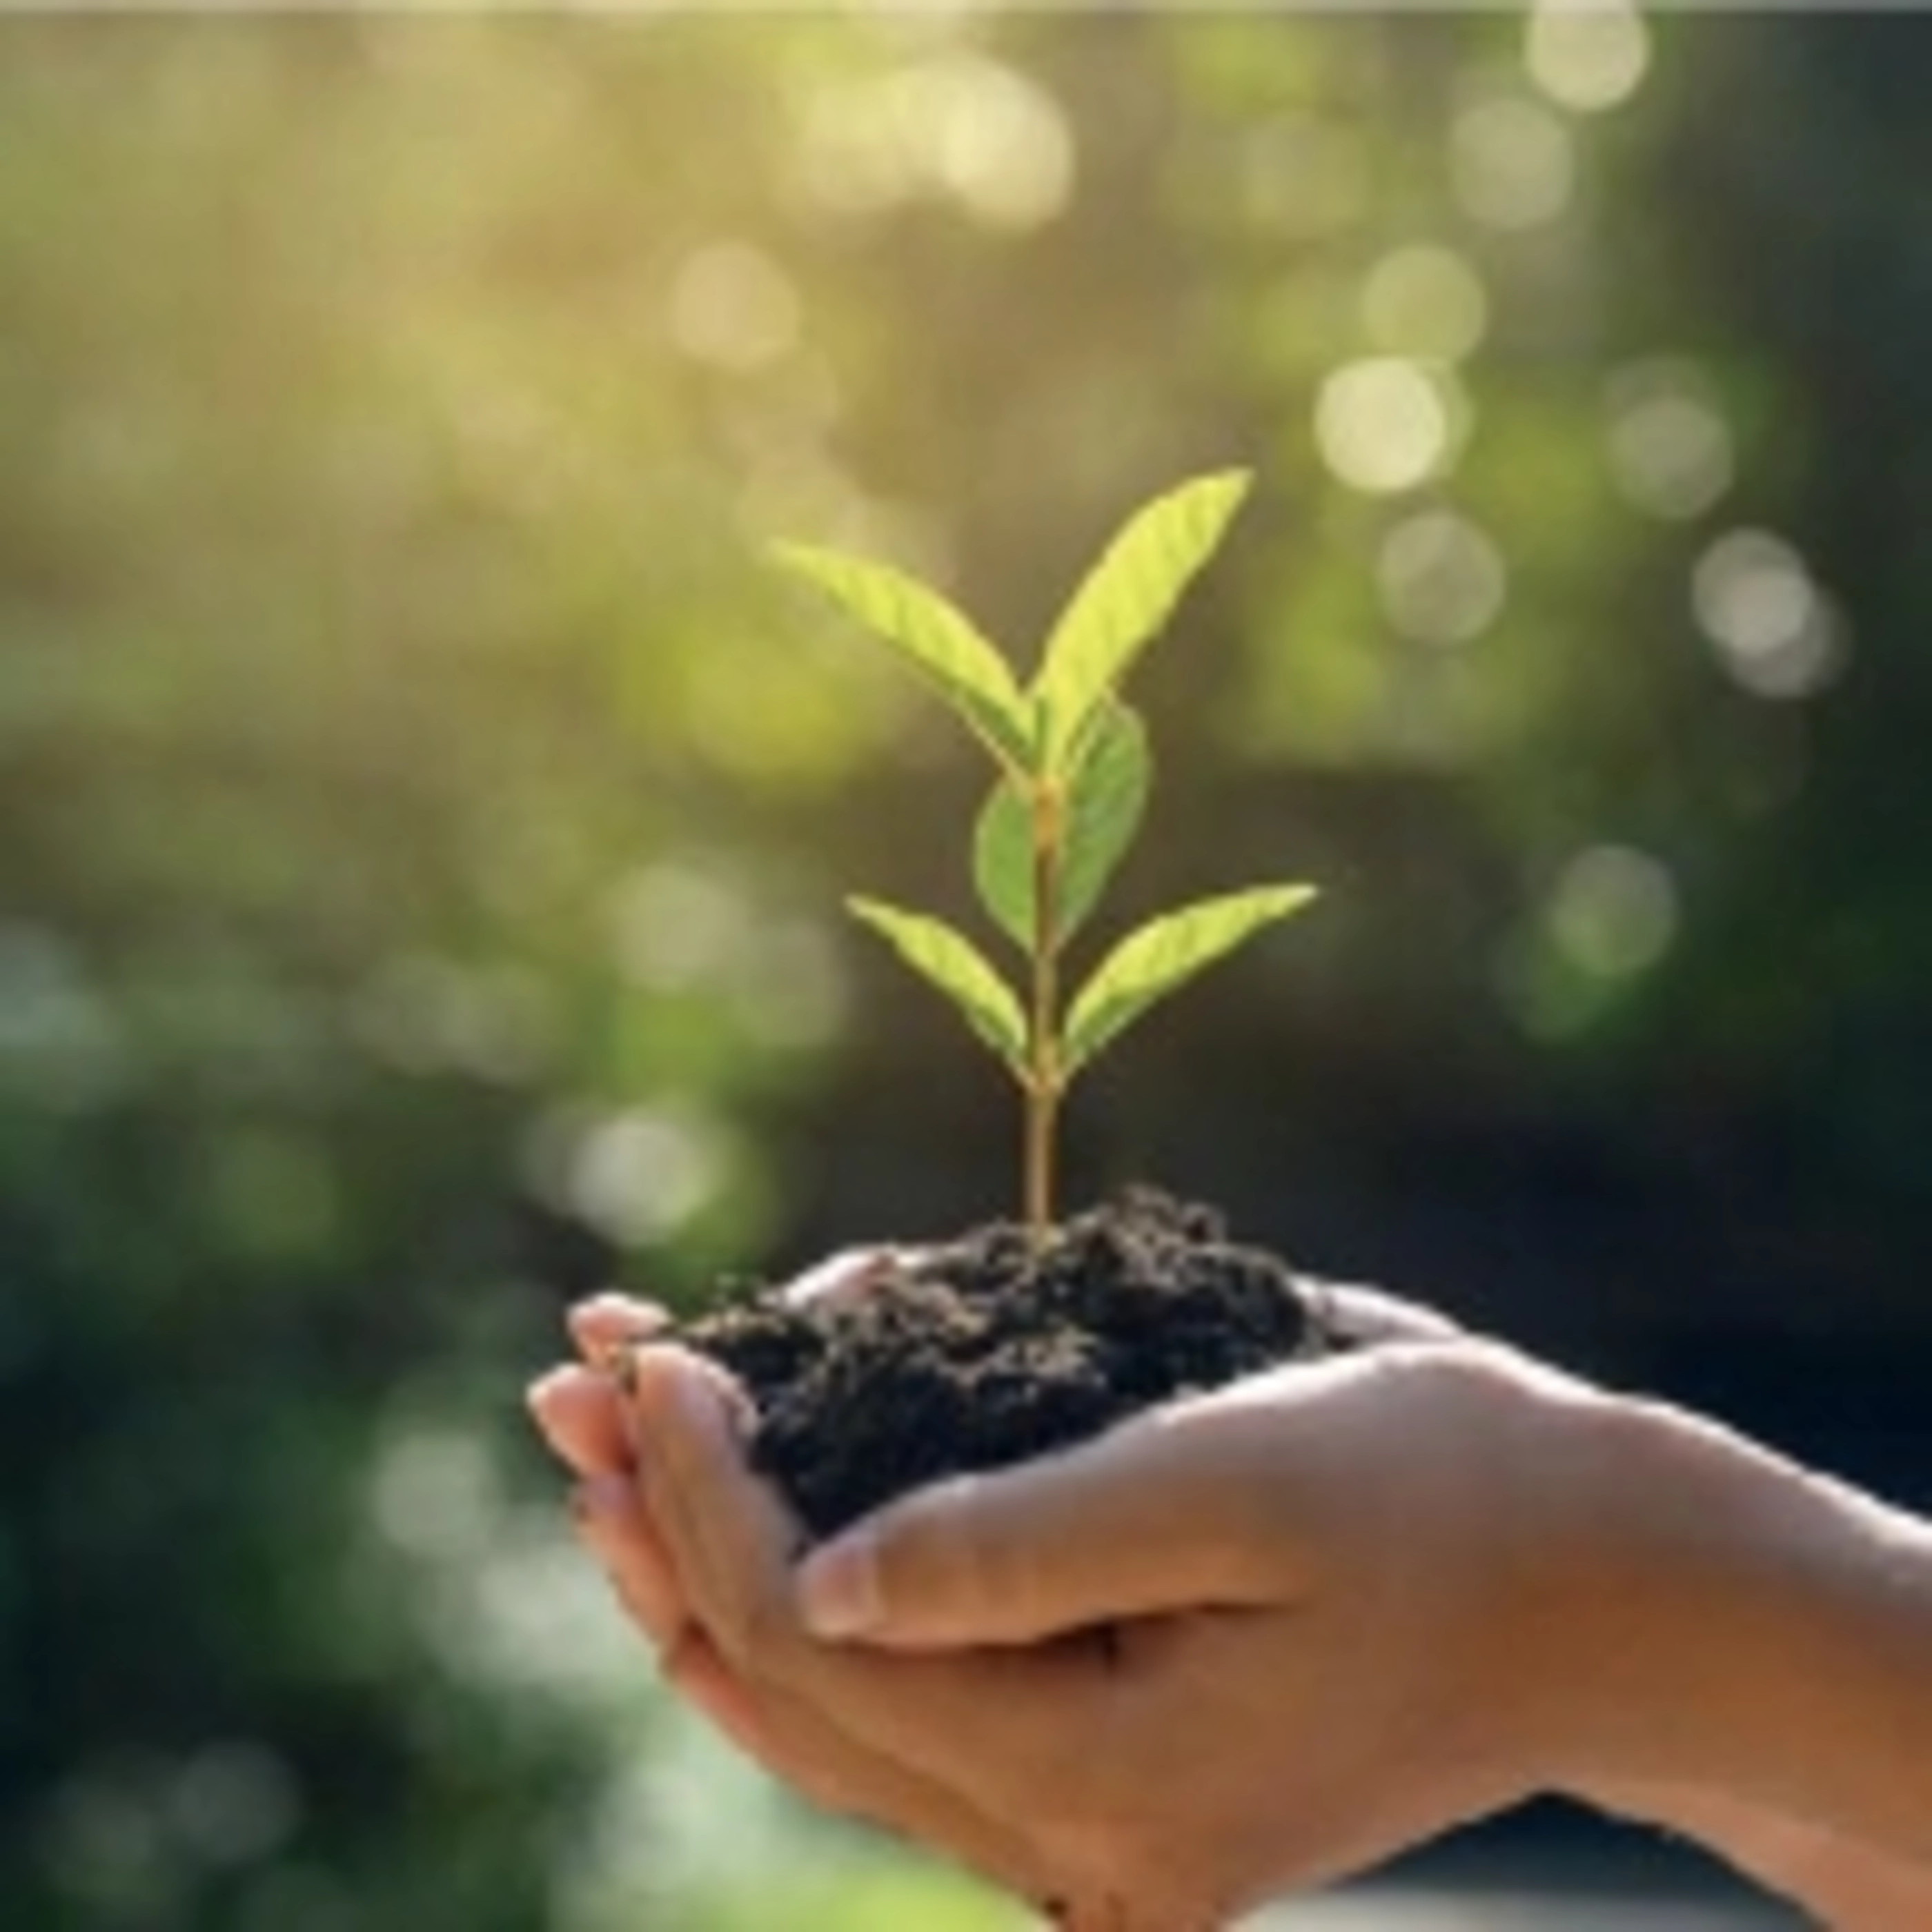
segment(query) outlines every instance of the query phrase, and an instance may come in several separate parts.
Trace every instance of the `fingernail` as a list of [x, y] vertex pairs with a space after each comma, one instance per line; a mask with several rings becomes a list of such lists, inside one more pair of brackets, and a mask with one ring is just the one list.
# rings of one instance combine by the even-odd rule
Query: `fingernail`
[[860, 1636], [876, 1628], [883, 1616], [875, 1538], [861, 1528], [818, 1548], [807, 1557], [796, 1575], [796, 1588], [800, 1617], [808, 1630], [818, 1637], [833, 1641]]
[[574, 1324], [582, 1321], [605, 1321], [614, 1326], [621, 1324], [627, 1331], [627, 1338], [640, 1341], [662, 1332], [670, 1320], [667, 1312], [656, 1305], [608, 1291], [577, 1301], [568, 1310], [566, 1319]]
[[540, 1417], [545, 1414], [557, 1394], [571, 1381], [575, 1371], [567, 1366], [553, 1369], [529, 1384], [525, 1393], [526, 1404], [532, 1413]]

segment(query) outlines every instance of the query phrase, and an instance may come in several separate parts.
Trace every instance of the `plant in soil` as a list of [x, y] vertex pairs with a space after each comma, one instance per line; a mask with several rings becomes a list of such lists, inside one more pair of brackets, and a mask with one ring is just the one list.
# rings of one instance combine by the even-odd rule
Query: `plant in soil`
[[908, 1487], [953, 1472], [997, 1466], [1077, 1442], [1141, 1408], [1277, 1363], [1320, 1343], [1306, 1298], [1280, 1258], [1231, 1241], [1214, 1212], [1138, 1189], [1063, 1222], [1055, 1208], [1057, 1133], [1073, 1078], [1130, 1025], [1202, 969], [1310, 901], [1309, 885], [1270, 883], [1218, 894], [1157, 916], [1119, 939], [1082, 977], [1069, 975], [1070, 951], [1141, 826], [1154, 769], [1144, 723], [1121, 694], [1125, 678], [1221, 542], [1250, 479], [1231, 472], [1195, 479], [1160, 496], [1133, 515], [1077, 589], [1025, 682], [963, 613], [929, 586], [886, 564], [800, 544], [781, 547], [779, 560], [879, 638], [949, 706], [992, 760], [991, 787], [970, 835], [970, 872], [979, 901], [1014, 957], [1004, 972], [970, 937], [932, 914], [860, 896], [848, 908], [952, 1004], [1011, 1076], [1020, 1098], [1021, 1215], [897, 1258], [856, 1294], [801, 1299], [771, 1288], [684, 1328], [680, 1339], [728, 1367], [745, 1386], [758, 1414], [752, 1456], [784, 1490], [811, 1531], [824, 1535]]

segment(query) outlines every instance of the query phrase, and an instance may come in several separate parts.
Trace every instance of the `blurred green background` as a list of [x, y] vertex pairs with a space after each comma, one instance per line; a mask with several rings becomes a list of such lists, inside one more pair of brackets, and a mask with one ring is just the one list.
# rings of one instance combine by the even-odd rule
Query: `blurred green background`
[[[1195, 470], [1251, 464], [1262, 481], [1229, 548], [1146, 672], [1163, 782], [1118, 915], [1260, 876], [1320, 879], [1323, 904], [1175, 1006], [1094, 1074], [1069, 1122], [1074, 1194], [1143, 1175], [1221, 1202], [1242, 1232], [1329, 1272], [1380, 1276], [1602, 1375], [1647, 1380], [1922, 1502], [1932, 1495], [1922, 1414], [1932, 1264], [1932, 576], [1922, 520], [1932, 498], [1932, 22], [1901, 16], [987, 12], [964, 2], [907, 10], [589, 17], [8, 18], [0, 32], [0, 1912], [20, 1932], [412, 1932], [1009, 1925], [1004, 1908], [794, 1813], [678, 1722], [574, 1552], [520, 1404], [572, 1294], [617, 1276], [682, 1297], [868, 1235], [940, 1234], [1012, 1205], [1011, 1100], [949, 1015], [839, 920], [839, 892], [862, 886], [970, 917], [958, 844], [980, 776], [969, 747], [879, 652], [771, 579], [760, 547], [778, 534], [867, 549], [938, 577], [1003, 638], [1036, 638], [1091, 550], [1130, 506]], [[1560, 1820], [1499, 1841], [1503, 1859], [1596, 1840]]]

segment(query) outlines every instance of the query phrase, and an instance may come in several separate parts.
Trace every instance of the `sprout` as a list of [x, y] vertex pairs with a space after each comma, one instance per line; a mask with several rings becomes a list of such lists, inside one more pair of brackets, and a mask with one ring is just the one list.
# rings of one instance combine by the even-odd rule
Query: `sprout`
[[1121, 682], [1220, 544], [1250, 483], [1245, 472], [1196, 478], [1156, 499], [1130, 520], [1085, 579], [1052, 631], [1032, 682], [1022, 686], [1002, 656], [955, 607], [928, 586], [889, 566], [807, 546], [781, 545], [778, 558], [874, 632], [934, 687], [990, 754], [998, 775], [974, 831], [973, 875], [980, 902], [1022, 956], [1018, 983], [1010, 982], [971, 940], [938, 919], [869, 898], [851, 898], [849, 909], [947, 998], [1013, 1075], [1024, 1098], [1024, 1196], [1026, 1224], [1037, 1243], [1054, 1219], [1055, 1138], [1060, 1110], [1072, 1078], [1142, 1012], [1260, 928], [1297, 912], [1315, 896], [1307, 884], [1262, 885], [1203, 900], [1155, 918], [1120, 940], [1068, 999], [1062, 986], [1066, 945], [1094, 909], [1140, 825], [1150, 785], [1152, 764], [1144, 724], [1119, 694]]

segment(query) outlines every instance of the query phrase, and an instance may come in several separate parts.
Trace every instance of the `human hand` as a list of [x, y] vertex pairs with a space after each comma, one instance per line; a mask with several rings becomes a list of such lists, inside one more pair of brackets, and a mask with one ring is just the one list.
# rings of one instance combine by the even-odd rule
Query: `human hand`
[[640, 1504], [634, 1433], [610, 1366], [619, 1354], [663, 1331], [668, 1317], [656, 1304], [611, 1293], [579, 1304], [571, 1311], [568, 1326], [582, 1360], [554, 1367], [532, 1384], [527, 1398], [532, 1418], [550, 1447], [578, 1480], [571, 1495], [572, 1515], [578, 1532], [599, 1562], [626, 1612], [651, 1646], [669, 1682], [740, 1746], [754, 1756], [764, 1754], [758, 1720], [691, 1612], [658, 1532]]
[[[1048, 1876], [1016, 1834], [918, 1773], [844, 1732], [835, 1718], [774, 1683], [741, 1671], [722, 1650], [690, 1597], [646, 1501], [635, 1417], [610, 1365], [614, 1357], [662, 1330], [665, 1318], [653, 1305], [606, 1294], [572, 1310], [569, 1326], [583, 1360], [554, 1369], [532, 1386], [530, 1406], [542, 1434], [579, 1480], [572, 1497], [572, 1517], [629, 1616], [652, 1645], [668, 1683], [752, 1759], [824, 1809], [874, 1822], [951, 1858], [1016, 1897], [1032, 1900], [1067, 1932], [1100, 1932], [1100, 1925], [1052, 1896]], [[805, 1298], [860, 1292], [883, 1258], [870, 1250], [820, 1264], [788, 1291]], [[709, 1364], [690, 1364], [728, 1426], [736, 1414], [736, 1394]]]
[[[1052, 1463], [939, 1486], [904, 1499], [807, 1558], [799, 1580], [802, 1614], [820, 1633], [906, 1649], [1045, 1640], [1100, 1618], [1196, 1606], [1214, 1584], [1240, 1602], [1256, 1560], [1301, 1557], [1303, 1661], [1342, 1679], [1343, 1731], [1373, 1760], [1384, 1740], [1347, 1702], [1347, 1673], [1388, 1667], [1398, 1708], [1438, 1718], [1393, 1781], [1372, 1777], [1400, 1826], [1402, 1783], [1426, 1777], [1430, 1750], [1454, 1750], [1458, 1705], [1466, 1718], [1500, 1700], [1515, 1716], [1486, 1724], [1505, 1782], [1550, 1787], [1690, 1836], [1844, 1932], [1904, 1932], [1932, 1922], [1932, 1860], [1915, 1813], [1924, 1760], [1898, 1748], [1904, 1717], [1886, 1694], [1922, 1694], [1929, 1540], [1924, 1528], [1684, 1412], [1608, 1396], [1500, 1348], [1460, 1338], [1400, 1303], [1342, 1291], [1384, 1340], [1450, 1343], [1422, 1378], [1461, 1396], [1375, 1419], [1372, 1398], [1345, 1406], [1311, 1382], [1247, 1384]], [[1214, 1412], [1251, 1400], [1277, 1408], [1270, 1454], [1249, 1455]], [[1443, 1611], [1478, 1641], [1428, 1649], [1406, 1640], [1402, 1624]], [[1394, 1600], [1396, 1614], [1359, 1622], [1352, 1648], [1324, 1624], [1328, 1604]], [[1348, 1789], [1328, 1762], [1304, 1757], [1330, 1792]], [[1890, 1652], [1892, 1666], [1860, 1684], [1856, 1668]], [[1280, 1709], [1280, 1681], [1256, 1687], [1260, 1708]], [[1373, 1813], [1345, 1806], [1361, 1833], [1378, 1829]], [[1180, 1540], [1162, 1536], [1163, 1511], [1189, 1527]], [[1339, 1425], [1348, 1406], [1371, 1426], [1360, 1434]], [[1298, 1408], [1314, 1433], [1284, 1426]]]
[[[1358, 1297], [1382, 1331], [1403, 1336], [1366, 1354], [1296, 1368], [1163, 1412], [1027, 1473], [1068, 1472], [1088, 1456], [1126, 1457], [1123, 1490], [1146, 1575], [1120, 1562], [1070, 1599], [1035, 1576], [1002, 1601], [992, 1645], [898, 1655], [812, 1641], [790, 1574], [796, 1527], [764, 1486], [746, 1480], [730, 1421], [701, 1367], [669, 1352], [645, 1351], [636, 1378], [650, 1516], [698, 1618], [754, 1700], [778, 1696], [816, 1711], [878, 1761], [908, 1768], [1022, 1833], [1030, 1865], [1093, 1926], [1212, 1926], [1268, 1894], [1338, 1876], [1527, 1789], [1502, 1678], [1522, 1648], [1505, 1630], [1473, 1637], [1496, 1601], [1468, 1564], [1431, 1557], [1466, 1521], [1466, 1508], [1425, 1507], [1404, 1539], [1390, 1537], [1391, 1516], [1492, 1461], [1492, 1499], [1512, 1480], [1513, 1456], [1446, 1455], [1447, 1438], [1474, 1453], [1496, 1431], [1470, 1426], [1506, 1392], [1512, 1453], [1531, 1414], [1560, 1406], [1555, 1378], [1378, 1298]], [[1323, 1488], [1318, 1460], [1343, 1506], [1287, 1561], [1254, 1560], [1253, 1478], [1276, 1461], [1303, 1465], [1304, 1502]], [[1400, 1498], [1371, 1476], [1383, 1435], [1394, 1438]], [[1391, 1546], [1438, 1588], [1403, 1589], [1383, 1553]], [[1010, 1477], [927, 1492], [989, 1496]], [[1501, 1533], [1482, 1537], [1484, 1561], [1505, 1561]]]
[[[610, 1292], [578, 1303], [569, 1311], [567, 1325], [579, 1360], [555, 1367], [532, 1383], [526, 1396], [533, 1420], [550, 1448], [578, 1480], [572, 1498], [572, 1519], [603, 1566], [626, 1610], [686, 1693], [710, 1684], [716, 1660], [701, 1629], [694, 1622], [657, 1532], [641, 1504], [634, 1423], [620, 1398], [619, 1378], [630, 1351], [665, 1332], [670, 1318], [656, 1303]], [[902, 1261], [906, 1250], [876, 1246], [833, 1255], [796, 1277], [782, 1292], [786, 1299], [800, 1303], [836, 1302], [862, 1293]], [[730, 1729], [736, 1730], [748, 1717], [731, 1696]]]
[[[1032, 1802], [1024, 1765], [1005, 1781], [1015, 1810], [1008, 1816], [1025, 1820], [1017, 1840], [1010, 1832], [994, 1844], [988, 1840], [988, 1817], [997, 1817], [1002, 1772], [987, 1783], [965, 1768], [975, 1754], [991, 1752], [990, 1762], [1004, 1765], [1013, 1748], [1001, 1724], [984, 1726], [984, 1736], [960, 1722], [972, 1709], [941, 1713], [942, 1721], [922, 1737], [932, 1713], [921, 1713], [927, 1693], [957, 1686], [917, 1686], [918, 1695], [909, 1703], [904, 1677], [867, 1684], [890, 1660], [855, 1658], [872, 1671], [839, 1672], [799, 1654], [796, 1606], [787, 1606], [782, 1578], [771, 1573], [768, 1550], [764, 1583], [754, 1580], [758, 1564], [727, 1548], [721, 1565], [715, 1540], [710, 1556], [697, 1557], [704, 1539], [700, 1526], [640, 1508], [640, 1498], [627, 1485], [611, 1498], [596, 1543], [634, 1601], [641, 1595], [656, 1604], [639, 1617], [660, 1630], [673, 1616], [687, 1631], [672, 1652], [703, 1660], [698, 1702], [776, 1773], [840, 1808], [862, 1810], [891, 1822], [910, 1835], [952, 1851], [1009, 1886], [1039, 1896], [1057, 1888], [1067, 1899], [1063, 1923], [1112, 1927], [1214, 1923], [1215, 1906], [1202, 1907], [1209, 1916], [1182, 1917], [1212, 1888], [1198, 1886], [1191, 1895], [1177, 1874], [1164, 1894], [1157, 1888], [1161, 1874], [1136, 1889], [1133, 1874], [1135, 1845], [1118, 1844], [1125, 1819], [1102, 1817], [1106, 1792], [1078, 1774], [1091, 1766], [1066, 1766], [1068, 1779], [1041, 1781], [1064, 1802], [1045, 1809], [1022, 1809]], [[1036, 1563], [1032, 1582], [1011, 1572], [1011, 1559], [1026, 1544], [1026, 1517], [1006, 1522], [1008, 1547], [989, 1562], [969, 1540], [938, 1569], [927, 1567], [922, 1584], [916, 1539], [905, 1540], [909, 1523], [927, 1511], [926, 1532], [938, 1528], [930, 1514], [937, 1498], [956, 1511], [992, 1510], [997, 1520], [1002, 1492], [1016, 1484], [1030, 1487], [1036, 1471], [943, 1487], [885, 1512], [868, 1540], [883, 1560], [874, 1569], [886, 1603], [885, 1620], [874, 1622], [874, 1638], [915, 1646], [975, 1641], [983, 1635], [1032, 1642], [1036, 1649], [1077, 1655], [1083, 1647], [1088, 1666], [1096, 1657], [1091, 1621], [1096, 1607], [1052, 1582]], [[1747, 1796], [1697, 1785], [1601, 1781], [1579, 1792], [1701, 1838], [1776, 1888], [1793, 1894], [1825, 1916], [1828, 1922], [1856, 1932], [1900, 1932], [1922, 1922], [1932, 1892], [1932, 1876], [1922, 1867], [1844, 1832], [1768, 1810]], [[1275, 1874], [1262, 1890], [1311, 1882], [1329, 1868], [1368, 1862], [1377, 1831], [1406, 1843], [1471, 1803], [1484, 1809], [1480, 1779], [1472, 1784], [1466, 1772], [1439, 1786], [1406, 1826], [1393, 1802], [1379, 1822], [1360, 1814], [1352, 1822], [1356, 1850], [1347, 1852], [1350, 1834], [1316, 1826], [1306, 1830], [1298, 1874], [1290, 1870], [1283, 1840], [1295, 1793], [1292, 1784], [1262, 1783], [1260, 1792], [1269, 1794], [1254, 1838], [1272, 1849], [1267, 1862]], [[696, 1478], [689, 1493], [698, 1498], [709, 1485], [728, 1501], [749, 1486], [737, 1468], [728, 1408], [700, 1396], [690, 1413], [680, 1413], [696, 1391], [687, 1384], [690, 1374], [716, 1382], [710, 1370], [660, 1357], [646, 1370], [640, 1385], [640, 1410], [669, 1452], [667, 1464], [682, 1456], [684, 1477], [672, 1480], [674, 1490]], [[1532, 1408], [1555, 1396], [1570, 1424], [1584, 1424], [1606, 1406], [1606, 1400], [1520, 1358], [1466, 1340], [1459, 1342], [1445, 1324], [1385, 1300], [1346, 1291], [1337, 1305], [1349, 1309], [1356, 1323], [1385, 1339], [1454, 1345], [1454, 1352], [1483, 1357], [1492, 1380], [1483, 1406], [1520, 1407], [1529, 1377]], [[1214, 1651], [1197, 1637], [1190, 1642], [1150, 1642], [1155, 1627], [1144, 1622], [1112, 1633], [1114, 1661], [1136, 1678], [1135, 1693], [1118, 1704], [1158, 1709], [1159, 1666], [1150, 1673], [1149, 1660], [1160, 1649], [1181, 1658]], [[583, 1422], [596, 1413], [596, 1425], [575, 1431], [576, 1450], [570, 1448], [574, 1431], [566, 1424], [559, 1446], [580, 1467], [611, 1460], [610, 1444], [624, 1436], [626, 1424], [607, 1377], [579, 1388]], [[1373, 1662], [1380, 1636], [1373, 1622], [1358, 1632], [1359, 1654], [1335, 1653], [1334, 1633], [1318, 1615], [1304, 1631], [1302, 1647], [1318, 1660], [1327, 1653], [1336, 1684], [1330, 1687], [1328, 1708], [1337, 1708], [1336, 1687]], [[1578, 1487], [1579, 1473], [1588, 1476], [1594, 1427], [1564, 1428], [1557, 1433], [1573, 1437], [1568, 1456], [1530, 1464], [1552, 1479], [1547, 1486], [1568, 1498], [1573, 1520], [1580, 1508], [1587, 1520], [1588, 1484]], [[1136, 1837], [1144, 1854], [1152, 1850], [1163, 1869], [1172, 1864], [1176, 1832], [1190, 1830], [1199, 1808], [1175, 1803], [1165, 1783], [1162, 1802]], [[1069, 1533], [1052, 1534], [1051, 1511], [1034, 1516], [1031, 1527], [1064, 1573], [1066, 1552], [1084, 1539], [1092, 1544], [1096, 1527], [1112, 1534], [1131, 1524], [1117, 1511], [1096, 1521], [1075, 1508], [1064, 1527]], [[1499, 1763], [1516, 1768], [1504, 1778], [1509, 1785], [1534, 1782], [1537, 1725], [1499, 1727], [1497, 1736], [1514, 1732], [1520, 1742], [1504, 1750]], [[807, 1593], [817, 1595], [825, 1589], [825, 1574], [836, 1572], [850, 1550], [835, 1548], [806, 1564]], [[1184, 1608], [1157, 1617], [1156, 1623], [1199, 1623], [1204, 1620], [1183, 1579], [1172, 1587]], [[1570, 1631], [1573, 1646], [1592, 1652], [1588, 1622], [1559, 1616], [1524, 1622], [1525, 1630], [1539, 1622]], [[1345, 1761], [1362, 1756], [1359, 1712], [1346, 1709], [1339, 1733], [1348, 1748], [1338, 1755]], [[1088, 1568], [1089, 1590], [1098, 1588], [1100, 1615], [1111, 1617], [1120, 1611], [1116, 1583], [1095, 1583]], [[581, 1313], [574, 1325], [595, 1353], [600, 1321], [620, 1318]], [[778, 1548], [793, 1532], [782, 1522], [767, 1523], [764, 1541]], [[1466, 1438], [1456, 1450], [1466, 1461], [1480, 1447], [1483, 1430], [1460, 1432]], [[1075, 1667], [1075, 1702], [1092, 1703], [1090, 1683]], [[1538, 1674], [1528, 1656], [1518, 1657], [1522, 1688], [1533, 1683]], [[1431, 1430], [1412, 1427], [1405, 1439], [1419, 1451]], [[986, 1685], [986, 1697], [996, 1700], [1020, 1687]], [[1223, 1741], [1210, 1735], [1202, 1749], [1208, 1756], [1222, 1752]], [[1065, 1678], [1024, 1688], [1066, 1691]], [[1560, 1676], [1578, 1675], [1571, 1658], [1558, 1659]], [[1480, 1677], [1466, 1681], [1464, 1688], [1484, 1702]], [[1396, 1703], [1414, 1702], [1398, 1684], [1386, 1687]], [[964, 1798], [964, 1790], [991, 1793], [991, 1804]], [[1118, 1755], [1110, 1748], [1091, 1755], [1112, 1766]], [[1452, 1666], [1454, 1646], [1437, 1656], [1436, 1663]], [[1173, 1742], [1168, 1739], [1163, 1768], [1171, 1774]], [[1314, 1760], [1333, 1771], [1337, 1753]], [[980, 1706], [987, 1718], [998, 1718], [998, 1703]], [[1126, 1546], [1145, 1549], [1145, 1539], [1129, 1535]], [[1545, 1598], [1562, 1600], [1561, 1587], [1545, 1588]], [[1544, 1555], [1562, 1557], [1560, 1541], [1546, 1547]], [[1587, 1575], [1589, 1565], [1558, 1562], [1558, 1571], [1579, 1567]], [[1131, 1782], [1130, 1764], [1112, 1783]], [[667, 1471], [661, 1471], [658, 1492], [663, 1496]], [[1165, 1585], [1145, 1600], [1157, 1605]], [[641, 1569], [647, 1579], [640, 1592], [636, 1578]], [[1130, 1738], [1136, 1726], [1126, 1722], [1121, 1730]], [[708, 1402], [714, 1412], [709, 1423], [703, 1419]], [[898, 1710], [880, 1708], [880, 1696]], [[1407, 1770], [1420, 1769], [1412, 1753]], [[1148, 1909], [1154, 1915], [1144, 1919], [1134, 1915]], [[782, 1712], [783, 1720], [774, 1727], [772, 1717]]]

